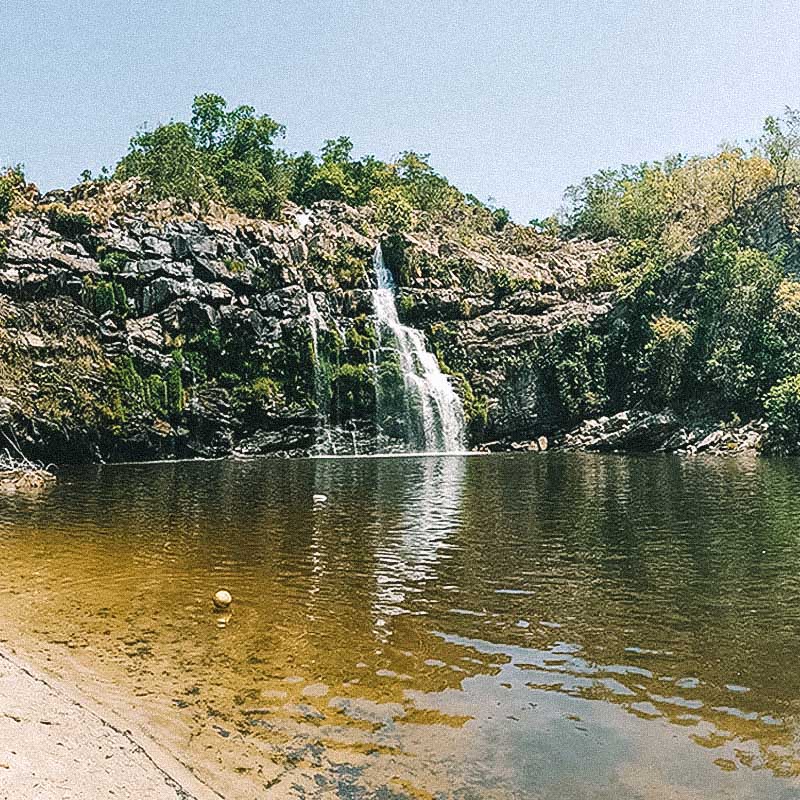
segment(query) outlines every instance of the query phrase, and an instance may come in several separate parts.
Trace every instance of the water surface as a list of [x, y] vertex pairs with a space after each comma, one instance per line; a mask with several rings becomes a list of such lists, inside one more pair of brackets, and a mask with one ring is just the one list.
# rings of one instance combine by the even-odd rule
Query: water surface
[[[800, 798], [800, 464], [792, 461], [604, 456], [554, 453], [542, 455], [185, 463], [70, 469], [57, 487], [38, 501], [0, 498], [3, 581], [0, 594], [3, 640], [147, 730], [225, 797], [465, 798], [663, 798]], [[209, 598], [222, 586], [235, 597], [230, 616], [213, 612]]]

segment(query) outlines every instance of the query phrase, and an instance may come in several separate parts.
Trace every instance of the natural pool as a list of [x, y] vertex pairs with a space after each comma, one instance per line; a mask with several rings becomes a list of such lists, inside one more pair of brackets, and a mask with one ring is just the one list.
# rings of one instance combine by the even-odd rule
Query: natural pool
[[[147, 464], [65, 469], [57, 486], [39, 500], [0, 498], [2, 638], [26, 657], [136, 722], [226, 798], [282, 797], [409, 798], [759, 798], [800, 798], [800, 462], [790, 461], [549, 454]], [[223, 586], [235, 597], [230, 617], [212, 611], [211, 595]]]

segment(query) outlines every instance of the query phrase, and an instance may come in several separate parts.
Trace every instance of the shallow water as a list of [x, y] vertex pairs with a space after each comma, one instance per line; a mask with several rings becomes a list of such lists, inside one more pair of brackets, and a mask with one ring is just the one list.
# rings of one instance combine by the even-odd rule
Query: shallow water
[[[800, 798], [800, 462], [553, 454], [542, 455], [188, 463], [70, 469], [57, 487], [37, 501], [0, 498], [0, 531], [4, 578], [0, 598], [3, 638], [33, 660], [134, 719], [225, 797], [464, 798]], [[235, 597], [230, 617], [212, 611], [210, 597], [223, 586]], [[315, 505], [311, 496], [322, 493], [329, 502]]]

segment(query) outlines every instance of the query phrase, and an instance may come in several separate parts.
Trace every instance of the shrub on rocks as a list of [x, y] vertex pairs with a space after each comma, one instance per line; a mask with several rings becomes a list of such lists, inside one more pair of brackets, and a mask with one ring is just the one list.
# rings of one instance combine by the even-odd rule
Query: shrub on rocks
[[766, 419], [769, 425], [769, 431], [765, 441], [765, 448], [773, 452], [782, 453], [795, 453], [800, 452], [800, 374], [795, 374], [784, 379], [771, 388], [765, 403]]
[[68, 209], [62, 203], [56, 203], [49, 207], [49, 218], [51, 227], [67, 239], [76, 239], [83, 235], [87, 234], [92, 228], [92, 219], [85, 213], [72, 211]]
[[4, 174], [0, 175], [0, 221], [7, 220], [24, 189], [25, 184], [23, 174], [20, 168], [10, 168]]

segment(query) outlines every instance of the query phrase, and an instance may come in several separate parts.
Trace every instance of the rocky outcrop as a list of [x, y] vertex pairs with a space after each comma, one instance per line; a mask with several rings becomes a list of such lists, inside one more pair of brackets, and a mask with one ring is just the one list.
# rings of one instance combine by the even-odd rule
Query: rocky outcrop
[[759, 450], [767, 428], [763, 421], [755, 421], [742, 425], [724, 425], [712, 422], [686, 422], [670, 411], [654, 412], [638, 411], [624, 411], [614, 415], [587, 420], [561, 438], [558, 443], [561, 448], [612, 452], [651, 451], [672, 452], [685, 455], [694, 455], [700, 453], [723, 455]]
[[644, 411], [624, 411], [612, 416], [587, 420], [564, 437], [560, 443], [563, 448], [605, 451], [650, 451], [660, 449], [679, 427], [681, 421], [671, 412], [652, 413]]
[[784, 268], [790, 273], [796, 276], [800, 275], [800, 185], [789, 185], [768, 190], [746, 205], [740, 210], [735, 221], [742, 232], [746, 241], [752, 246], [782, 260]]
[[218, 207], [183, 209], [144, 200], [138, 183], [91, 184], [42, 197], [31, 211], [14, 216], [0, 231], [5, 245], [0, 270], [0, 428], [12, 432], [32, 456], [57, 461], [249, 454], [300, 455], [318, 452], [367, 452], [400, 447], [375, 428], [374, 412], [376, 388], [372, 253], [379, 240], [398, 287], [398, 306], [405, 323], [421, 329], [465, 402], [472, 446], [497, 437], [535, 438], [558, 429], [561, 413], [549, 390], [545, 350], [558, 332], [573, 325], [588, 329], [609, 310], [609, 296], [587, 289], [591, 267], [611, 245], [560, 241], [511, 225], [497, 234], [463, 236], [444, 227], [391, 236], [377, 226], [370, 210], [324, 201], [307, 210], [288, 205], [279, 221], [257, 221]]

